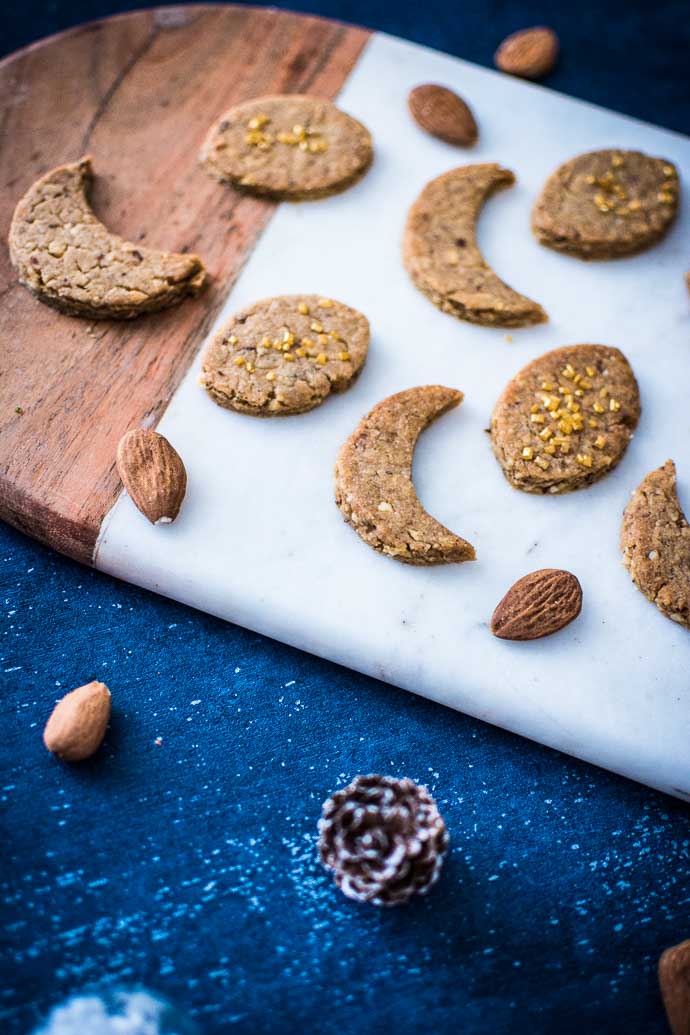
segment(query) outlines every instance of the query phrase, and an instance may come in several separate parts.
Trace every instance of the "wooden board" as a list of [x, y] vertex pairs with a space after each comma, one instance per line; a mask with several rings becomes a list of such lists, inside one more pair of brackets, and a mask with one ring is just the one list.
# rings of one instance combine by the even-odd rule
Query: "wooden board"
[[[363, 30], [296, 14], [239, 7], [188, 6], [139, 12], [92, 23], [29, 47], [0, 64], [0, 303], [0, 516], [23, 531], [80, 561], [91, 562], [101, 522], [122, 488], [114, 468], [115, 445], [128, 427], [156, 423], [189, 365], [244, 262], [276, 207], [271, 203], [244, 197], [213, 182], [196, 163], [199, 146], [209, 125], [229, 104], [269, 92], [305, 92], [331, 98], [338, 92], [369, 36]], [[88, 153], [93, 156], [96, 179], [92, 197], [95, 210], [111, 230], [154, 247], [201, 253], [213, 279], [209, 291], [177, 308], [130, 322], [90, 321], [63, 316], [38, 302], [16, 282], [5, 244], [14, 206], [29, 185], [50, 168]]]

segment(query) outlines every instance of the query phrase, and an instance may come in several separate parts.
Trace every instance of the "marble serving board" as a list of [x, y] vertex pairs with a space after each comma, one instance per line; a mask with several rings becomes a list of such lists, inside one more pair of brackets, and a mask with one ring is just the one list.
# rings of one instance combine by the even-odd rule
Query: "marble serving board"
[[[536, 244], [529, 227], [531, 203], [553, 167], [580, 151], [604, 147], [638, 148], [690, 168], [690, 140], [409, 43], [375, 33], [363, 41], [337, 97], [340, 106], [370, 127], [377, 148], [373, 167], [357, 187], [319, 203], [283, 204], [273, 213], [218, 315], [216, 327], [237, 308], [258, 298], [285, 293], [318, 293], [340, 299], [367, 314], [373, 331], [369, 359], [356, 385], [308, 414], [281, 420], [259, 420], [219, 409], [197, 385], [202, 336], [188, 372], [157, 425], [183, 456], [189, 479], [185, 505], [173, 526], [152, 528], [123, 493], [101, 524], [93, 560], [99, 569], [689, 800], [690, 800], [690, 634], [664, 618], [636, 591], [621, 564], [618, 540], [622, 510], [644, 474], [672, 456], [678, 465], [681, 499], [690, 504], [690, 417], [686, 374], [690, 360], [690, 302], [682, 275], [690, 263], [688, 207], [666, 240], [648, 253], [624, 261], [586, 264], [551, 252]], [[561, 497], [530, 497], [510, 489], [492, 455], [486, 430], [494, 402], [506, 383], [524, 364], [553, 347], [584, 342], [616, 345], [626, 353], [640, 382], [643, 412], [638, 431], [621, 465], [592, 489]], [[346, 526], [333, 500], [333, 465], [339, 446], [370, 407], [390, 393], [429, 382], [463, 389], [466, 401], [424, 433], [415, 452], [414, 479], [427, 510], [476, 546], [477, 562], [429, 569], [408, 567], [373, 552]], [[543, 326], [508, 332], [471, 326], [439, 312], [412, 285], [401, 264], [401, 238], [407, 210], [429, 178], [467, 162], [499, 162], [516, 172], [517, 185], [489, 200], [479, 223], [479, 240], [487, 258], [511, 286], [542, 303], [551, 318]], [[519, 576], [540, 567], [564, 567], [577, 574], [585, 591], [582, 616], [568, 628], [543, 642], [511, 643], [492, 638], [487, 624], [496, 603]], [[409, 88], [428, 81], [448, 84], [470, 102], [480, 126], [480, 143], [468, 153], [424, 135], [407, 114]]]

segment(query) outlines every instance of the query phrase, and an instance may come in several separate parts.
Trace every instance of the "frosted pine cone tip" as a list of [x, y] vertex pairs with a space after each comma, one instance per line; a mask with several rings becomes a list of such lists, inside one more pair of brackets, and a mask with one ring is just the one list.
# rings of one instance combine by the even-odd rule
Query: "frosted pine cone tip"
[[319, 827], [319, 852], [322, 863], [334, 873], [335, 882], [349, 898], [379, 905], [394, 905], [404, 903], [415, 893], [426, 894], [437, 880], [448, 845], [448, 834], [435, 802], [427, 789], [411, 780], [373, 774], [357, 777], [346, 787], [336, 792], [324, 802]]

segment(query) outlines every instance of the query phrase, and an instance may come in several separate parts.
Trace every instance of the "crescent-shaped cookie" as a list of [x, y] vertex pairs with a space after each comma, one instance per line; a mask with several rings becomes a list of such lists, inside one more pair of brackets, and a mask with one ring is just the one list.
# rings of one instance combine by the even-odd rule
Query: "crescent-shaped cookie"
[[340, 302], [315, 295], [291, 295], [264, 299], [239, 311], [215, 335], [203, 356], [200, 382], [214, 401], [223, 407], [256, 416], [269, 417], [303, 413], [319, 405], [329, 394], [346, 390], [359, 373], [366, 359], [370, 337], [369, 320], [356, 310]]
[[680, 188], [677, 170], [671, 162], [633, 151], [607, 149], [579, 155], [563, 164], [550, 176], [535, 204], [532, 217], [532, 228], [539, 242], [548, 247], [584, 259], [610, 259], [643, 251], [661, 239], [674, 222], [678, 211]]
[[621, 544], [624, 564], [637, 588], [668, 618], [690, 628], [690, 527], [678, 501], [675, 464], [669, 459], [663, 466], [647, 474], [633, 494], [624, 512], [621, 533]]
[[372, 139], [366, 127], [328, 101], [306, 95], [292, 94], [257, 98], [230, 108], [210, 130], [201, 150], [200, 161], [210, 175], [242, 191], [279, 200], [304, 200], [317, 199], [342, 191], [358, 180], [370, 166], [373, 155]]
[[411, 477], [413, 452], [420, 433], [437, 417], [460, 404], [463, 392], [440, 386], [421, 386], [398, 393], [380, 402], [362, 420], [340, 450], [335, 469], [335, 500], [345, 519], [365, 542], [375, 550], [409, 564], [428, 565], [473, 560], [476, 554], [472, 545], [446, 528], [426, 512], [419, 501]]
[[86, 157], [77, 162], [55, 168], [33, 184], [16, 207], [9, 234], [10, 257], [21, 282], [42, 301], [72, 315], [99, 318], [127, 319], [173, 305], [188, 295], [196, 295], [207, 278], [199, 256], [158, 251], [131, 243], [112, 233], [98, 220], [89, 203], [88, 191], [92, 176], [91, 159]]
[[583, 488], [607, 474], [622, 458], [639, 420], [640, 406], [638, 386], [633, 372], [624, 355], [616, 348], [587, 344], [559, 348], [543, 355], [526, 366], [510, 381], [495, 406], [491, 421], [491, 440], [494, 453], [507, 479], [512, 486], [525, 492], [559, 494]]
[[464, 320], [486, 326], [519, 327], [543, 322], [548, 318], [540, 305], [515, 291], [499, 278], [485, 260], [476, 242], [475, 225], [483, 204], [494, 192], [515, 182], [514, 174], [496, 164], [475, 164], [451, 170], [428, 183], [410, 209], [404, 237], [403, 250], [404, 263], [415, 285], [440, 309]]

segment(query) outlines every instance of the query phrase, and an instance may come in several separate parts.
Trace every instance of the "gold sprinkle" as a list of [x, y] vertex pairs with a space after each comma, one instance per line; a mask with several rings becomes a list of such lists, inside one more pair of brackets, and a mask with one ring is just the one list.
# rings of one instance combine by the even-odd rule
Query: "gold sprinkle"
[[326, 141], [322, 139], [317, 140], [313, 140], [308, 143], [308, 149], [310, 153], [316, 153], [323, 152], [328, 149], [328, 145]]
[[299, 347], [295, 350], [295, 354], [301, 358], [305, 357], [307, 355], [307, 351], [304, 347]]
[[555, 390], [556, 386], [555, 384], [549, 381], [542, 381], [541, 388], [547, 391], [551, 391]]
[[341, 334], [336, 330], [331, 330], [329, 333], [331, 338], [336, 341], [343, 341]]
[[552, 437], [553, 433], [552, 429], [548, 427], [545, 427], [538, 433], [540, 438], [545, 441]]
[[535, 404], [531, 407], [530, 412], [533, 414], [538, 413], [540, 408], [538, 405], [539, 404]]
[[295, 360], [295, 356], [291, 353], [286, 353], [284, 357], [282, 358], [287, 362], [294, 362]]
[[585, 177], [585, 180], [588, 184], [593, 185], [596, 181], [594, 176], [590, 174]]
[[275, 371], [271, 370], [266, 375], [266, 380], [271, 381], [275, 380]]
[[284, 345], [292, 346], [295, 342], [295, 338], [293, 333], [287, 330], [283, 333], [283, 341]]
[[305, 140], [301, 140], [298, 145], [298, 148], [303, 151], [305, 151], [309, 150], [309, 143]]
[[593, 409], [595, 412], [600, 414], [605, 412], [605, 411], [604, 407], [598, 402], [593, 403]]
[[603, 435], [598, 435], [594, 442], [594, 446], [598, 449], [602, 449], [606, 443], [606, 437]]
[[544, 424], [546, 417], [542, 414], [531, 414], [530, 419], [531, 423], [540, 424]]
[[264, 114], [260, 114], [253, 117], [247, 122], [247, 129], [254, 130], [260, 129], [270, 121], [270, 118]]
[[574, 368], [569, 362], [562, 371], [562, 376], [568, 379], [573, 379], [575, 372]]
[[260, 345], [264, 348], [270, 348], [272, 344], [270, 337], [266, 335], [261, 339]]
[[507, 343], [512, 343], [513, 339], [512, 335], [507, 333], [504, 337], [504, 338]]
[[316, 356], [316, 362], [321, 365], [325, 365], [327, 361], [327, 357], [325, 353], [321, 353]]
[[305, 127], [300, 124], [295, 124], [292, 128], [293, 133], [298, 136], [305, 136]]
[[307, 348], [310, 348], [314, 346], [314, 341], [306, 336], [301, 339], [301, 345]]
[[329, 345], [329, 334], [323, 333], [318, 336], [320, 345]]
[[233, 345], [233, 346], [237, 344], [239, 339], [236, 335], [233, 334], [228, 338], [229, 344]]
[[578, 388], [575, 392], [575, 396], [579, 398], [584, 396], [584, 392], [582, 388]]
[[671, 192], [667, 191], [660, 191], [657, 196], [658, 201], [664, 204], [670, 204], [675, 200], [674, 196]]
[[587, 423], [589, 427], [594, 428], [595, 428], [599, 427], [599, 423], [596, 419], [592, 418], [589, 418]]
[[249, 361], [246, 364], [246, 368], [248, 372], [252, 373], [255, 370], [254, 363]]
[[298, 144], [298, 138], [290, 133], [282, 132], [277, 135], [277, 140], [281, 143], [292, 146]]
[[676, 171], [673, 166], [669, 165], [663, 165], [663, 172], [665, 176], [674, 176]]
[[349, 352], [345, 351], [343, 351], [339, 353], [339, 359], [342, 361], [349, 361], [351, 357], [350, 356]]
[[243, 366], [246, 362], [245, 357], [241, 356], [237, 356], [233, 361], [235, 365], [239, 366]]
[[604, 463], [608, 465], [612, 463], [612, 457], [607, 455], [602, 455], [601, 459]]
[[321, 308], [329, 308], [333, 307], [334, 303], [331, 299], [323, 298], [319, 299], [317, 305]]
[[527, 446], [522, 449], [522, 458], [527, 460], [531, 460], [534, 455], [534, 451], [532, 447]]
[[556, 447], [553, 443], [549, 443], [544, 446], [544, 452], [551, 456], [555, 455], [556, 451]]
[[577, 454], [576, 459], [580, 465], [588, 468], [592, 468], [592, 457], [587, 454]]
[[624, 164], [624, 160], [623, 156], [619, 155], [614, 155], [612, 158], [612, 166], [616, 167], [620, 167]]
[[543, 457], [537, 456], [534, 461], [536, 465], [538, 465], [541, 469], [546, 470], [550, 467], [550, 461]]
[[560, 452], [563, 454], [568, 454], [570, 451], [571, 445], [570, 441], [566, 440], [560, 444]]
[[314, 332], [318, 333], [322, 333], [324, 330], [323, 325], [317, 321], [313, 321], [310, 325], [310, 329]]
[[617, 412], [620, 408], [620, 404], [615, 398], [611, 398], [609, 403], [609, 407], [610, 411]]
[[631, 211], [638, 211], [641, 207], [641, 201], [637, 199], [634, 199], [629, 202], [628, 207]]
[[304, 302], [300, 302], [298, 305], [298, 312], [303, 315], [309, 315], [309, 309], [308, 305]]

